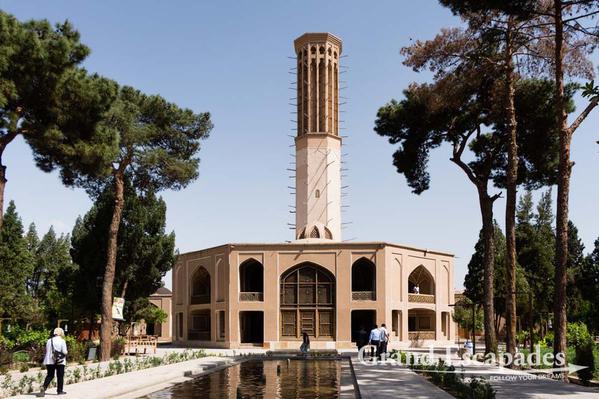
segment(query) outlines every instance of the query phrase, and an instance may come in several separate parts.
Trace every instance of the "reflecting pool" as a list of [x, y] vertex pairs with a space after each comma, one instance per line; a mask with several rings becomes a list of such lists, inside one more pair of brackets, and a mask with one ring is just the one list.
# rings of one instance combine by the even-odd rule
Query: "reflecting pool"
[[229, 367], [173, 386], [167, 389], [150, 394], [139, 399], [165, 399], [176, 398], [180, 399], [203, 398], [295, 398], [338, 398], [341, 375], [341, 360], [250, 360]]

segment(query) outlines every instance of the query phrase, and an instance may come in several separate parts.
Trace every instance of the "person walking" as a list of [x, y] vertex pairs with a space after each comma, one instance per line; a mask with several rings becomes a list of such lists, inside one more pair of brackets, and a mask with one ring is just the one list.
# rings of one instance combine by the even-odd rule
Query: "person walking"
[[372, 359], [372, 356], [373, 358], [375, 351], [375, 347], [377, 359], [380, 353], [380, 330], [378, 329], [378, 325], [375, 324], [374, 328], [371, 330], [369, 338], [368, 344], [374, 346], [374, 349], [372, 346], [370, 355]]
[[64, 377], [64, 373], [66, 362], [66, 356], [68, 352], [66, 343], [64, 339], [64, 332], [62, 328], [55, 328], [53, 331], [53, 336], [46, 342], [46, 350], [43, 364], [46, 365], [47, 373], [44, 383], [38, 397], [44, 397], [47, 389], [54, 378], [55, 374], [57, 378], [57, 395], [63, 395], [67, 393], [63, 390]]
[[380, 348], [379, 355], [383, 353], [386, 354], [387, 352], [387, 347], [389, 339], [389, 333], [387, 329], [386, 330], [386, 325], [383, 323], [380, 328]]

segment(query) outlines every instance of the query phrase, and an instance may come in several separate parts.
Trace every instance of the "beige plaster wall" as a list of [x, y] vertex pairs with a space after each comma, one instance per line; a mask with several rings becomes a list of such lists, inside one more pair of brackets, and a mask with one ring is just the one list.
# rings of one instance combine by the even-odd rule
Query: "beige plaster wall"
[[[176, 333], [177, 313], [183, 314], [183, 338], [173, 336], [175, 342], [187, 345], [240, 348], [240, 311], [262, 311], [264, 315], [264, 347], [272, 349], [299, 348], [299, 341], [283, 339], [280, 334], [279, 286], [281, 275], [291, 268], [304, 262], [311, 262], [319, 265], [332, 273], [336, 280], [336, 313], [334, 341], [312, 341], [312, 348], [349, 348], [355, 346], [351, 341], [351, 311], [356, 310], [375, 310], [377, 324], [386, 323], [390, 331], [396, 322], [398, 329], [392, 335], [391, 347], [403, 347], [411, 345], [408, 335], [408, 316], [419, 309], [433, 310], [436, 336], [435, 344], [447, 344], [454, 342], [456, 329], [451, 317], [453, 299], [453, 255], [398, 246], [382, 243], [318, 243], [304, 244], [292, 243], [288, 244], [232, 244], [181, 255], [174, 270], [173, 295], [176, 299], [173, 304], [172, 332]], [[255, 259], [264, 266], [264, 288], [263, 301], [239, 301], [239, 265], [249, 259]], [[376, 264], [376, 300], [352, 300], [351, 267], [359, 258], [367, 258]], [[427, 269], [435, 279], [435, 303], [430, 304], [408, 302], [408, 276], [420, 264]], [[205, 267], [211, 276], [211, 304], [189, 305], [191, 277], [198, 267]], [[191, 312], [197, 309], [209, 309], [212, 316], [210, 341], [191, 341], [186, 338]], [[218, 339], [218, 311], [225, 311], [225, 339]]]

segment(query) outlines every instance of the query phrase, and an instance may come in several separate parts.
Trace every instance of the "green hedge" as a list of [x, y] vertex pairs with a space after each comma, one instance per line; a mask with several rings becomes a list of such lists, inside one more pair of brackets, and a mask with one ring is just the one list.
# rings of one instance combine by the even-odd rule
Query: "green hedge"
[[460, 399], [495, 399], [495, 391], [486, 379], [480, 378], [472, 378], [468, 384], [455, 372], [455, 367], [447, 365], [440, 359], [436, 365], [425, 365], [417, 363], [410, 366], [413, 370], [429, 377], [434, 384], [450, 392]]

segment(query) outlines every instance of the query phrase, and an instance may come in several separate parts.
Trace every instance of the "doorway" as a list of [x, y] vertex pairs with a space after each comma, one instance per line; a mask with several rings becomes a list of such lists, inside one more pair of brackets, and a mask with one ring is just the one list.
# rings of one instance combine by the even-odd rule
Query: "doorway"
[[263, 344], [264, 328], [264, 321], [263, 312], [259, 311], [240, 311], [240, 331], [241, 343], [256, 344]]
[[376, 310], [353, 310], [351, 313], [351, 332], [352, 342], [358, 342], [360, 336], [360, 332], [362, 328], [363, 328], [369, 336], [370, 330], [375, 327], [376, 321]]

